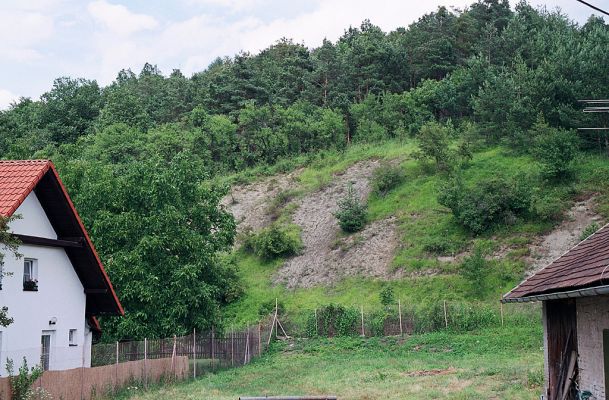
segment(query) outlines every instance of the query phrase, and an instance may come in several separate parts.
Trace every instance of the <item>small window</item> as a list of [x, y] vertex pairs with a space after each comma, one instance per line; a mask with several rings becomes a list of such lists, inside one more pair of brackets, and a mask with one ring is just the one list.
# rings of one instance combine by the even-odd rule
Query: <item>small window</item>
[[69, 332], [69, 346], [77, 346], [77, 338], [76, 340], [77, 334], [77, 330], [75, 329], [70, 329]]
[[23, 287], [23, 291], [38, 291], [37, 266], [37, 260], [33, 259], [27, 259], [27, 257], [24, 261]]

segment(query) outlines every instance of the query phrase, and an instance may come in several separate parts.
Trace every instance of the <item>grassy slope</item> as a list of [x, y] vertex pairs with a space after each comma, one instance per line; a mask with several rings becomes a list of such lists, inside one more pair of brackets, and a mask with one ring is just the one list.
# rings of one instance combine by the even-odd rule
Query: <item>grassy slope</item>
[[[457, 224], [448, 211], [437, 203], [437, 191], [444, 178], [429, 168], [423, 167], [410, 156], [415, 147], [412, 142], [391, 142], [375, 146], [355, 146], [343, 153], [325, 153], [309, 162], [299, 177], [301, 195], [313, 192], [332, 179], [332, 175], [344, 170], [357, 161], [370, 158], [397, 160], [403, 168], [406, 178], [404, 182], [384, 198], [372, 196], [369, 201], [369, 218], [374, 221], [394, 214], [398, 219], [403, 242], [393, 261], [395, 268], [403, 268], [411, 276], [389, 283], [363, 278], [350, 278], [329, 288], [321, 287], [289, 291], [282, 287], [271, 285], [271, 276], [281, 265], [283, 260], [267, 262], [239, 251], [236, 258], [246, 290], [245, 296], [225, 310], [230, 323], [241, 324], [257, 320], [260, 305], [277, 297], [284, 303], [287, 312], [293, 315], [312, 312], [314, 308], [332, 302], [356, 306], [364, 304], [371, 309], [380, 306], [378, 294], [384, 285], [390, 285], [405, 304], [420, 304], [434, 301], [470, 299], [468, 284], [457, 273], [455, 264], [437, 262], [436, 255], [425, 252], [425, 244], [442, 242], [449, 248], [448, 255], [470, 249], [474, 240], [486, 240], [497, 249], [501, 247], [509, 249], [505, 258], [493, 262], [488, 279], [488, 289], [482, 301], [495, 303], [500, 293], [504, 293], [520, 280], [526, 267], [521, 258], [528, 253], [528, 244], [538, 235], [550, 229], [553, 223], [534, 220], [503, 227], [478, 238], [474, 238]], [[591, 192], [601, 192], [601, 199], [606, 199], [609, 169], [606, 158], [589, 155], [580, 158], [576, 164], [574, 176], [570, 182], [551, 185], [541, 182], [544, 193], [557, 200], [560, 208], [567, 209], [575, 195]], [[464, 171], [464, 179], [472, 185], [481, 179], [504, 173], [510, 175], [519, 173], [536, 175], [538, 168], [529, 156], [516, 156], [502, 148], [492, 148], [476, 153], [474, 159]], [[250, 181], [255, 179], [257, 173], [273, 173], [267, 169], [247, 172], [231, 179], [235, 181]], [[430, 268], [437, 272], [432, 276], [415, 276]], [[602, 204], [600, 211], [607, 214], [609, 208]]]
[[[200, 399], [233, 400], [240, 396], [326, 394], [336, 394], [341, 400], [354, 399], [532, 399], [539, 395], [543, 378], [542, 367], [541, 330], [538, 324], [507, 329], [492, 329], [463, 334], [437, 333], [414, 336], [403, 340], [398, 338], [368, 339], [353, 338], [302, 340], [292, 344], [278, 343], [272, 352], [244, 367], [210, 374], [189, 383], [154, 389], [146, 393], [134, 391], [124, 393], [124, 397], [144, 400], [155, 399]], [[430, 375], [431, 370], [441, 370], [442, 374]]]

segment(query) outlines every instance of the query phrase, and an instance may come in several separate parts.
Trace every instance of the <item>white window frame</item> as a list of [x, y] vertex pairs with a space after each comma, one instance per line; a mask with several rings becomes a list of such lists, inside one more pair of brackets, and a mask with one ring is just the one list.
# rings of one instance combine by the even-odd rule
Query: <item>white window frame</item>
[[23, 282], [32, 281], [36, 282], [36, 286], [38, 283], [38, 260], [33, 258], [24, 258], [24, 263]]

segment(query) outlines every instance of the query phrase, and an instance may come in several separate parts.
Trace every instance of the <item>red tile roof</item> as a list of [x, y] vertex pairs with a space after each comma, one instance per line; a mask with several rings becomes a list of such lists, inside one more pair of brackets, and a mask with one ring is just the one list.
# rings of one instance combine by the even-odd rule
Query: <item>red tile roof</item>
[[504, 296], [505, 300], [516, 299], [536, 295], [601, 285], [609, 285], [609, 224], [603, 227], [544, 268], [530, 277]]
[[12, 215], [34, 188], [47, 171], [51, 168], [51, 162], [48, 160], [28, 160], [24, 161], [0, 161], [0, 215], [7, 217]]
[[[47, 203], [46, 213], [59, 236], [61, 231], [69, 232], [69, 237], [78, 236], [84, 238], [85, 245], [83, 249], [66, 249], [76, 271], [86, 289], [88, 285], [101, 286], [107, 290], [108, 294], [88, 295], [92, 301], [87, 300], [87, 313], [91, 304], [93, 313], [99, 312], [124, 315], [124, 311], [92, 242], [51, 160], [18, 160], [12, 161], [0, 160], [0, 215], [7, 217], [12, 215], [32, 191], [41, 190], [37, 194], [41, 203]], [[85, 282], [85, 276], [89, 277]]]

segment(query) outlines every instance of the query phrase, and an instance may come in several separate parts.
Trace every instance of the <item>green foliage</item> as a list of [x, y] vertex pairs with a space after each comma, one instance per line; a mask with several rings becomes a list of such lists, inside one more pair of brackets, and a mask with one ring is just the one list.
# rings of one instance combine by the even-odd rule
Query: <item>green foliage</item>
[[487, 288], [487, 278], [490, 268], [489, 263], [486, 259], [489, 250], [477, 242], [470, 255], [464, 259], [460, 266], [459, 271], [461, 275], [467, 282], [469, 284], [471, 293], [476, 297], [480, 298], [484, 295]]
[[340, 336], [352, 336], [357, 335], [357, 326], [360, 314], [358, 310], [354, 308], [345, 307], [341, 305], [331, 304], [316, 310], [317, 322], [314, 317], [308, 320], [306, 332], [313, 336], [331, 337]]
[[513, 224], [517, 217], [525, 215], [529, 210], [531, 205], [532, 191], [529, 183], [525, 176], [510, 178], [498, 176], [493, 178], [486, 179], [479, 182], [474, 186], [466, 186], [459, 177], [453, 178], [443, 185], [438, 196], [439, 203], [451, 209], [454, 216], [460, 223], [475, 234], [479, 234], [498, 224]]
[[367, 219], [367, 206], [359, 198], [355, 191], [353, 185], [349, 185], [345, 197], [338, 201], [338, 211], [334, 214], [337, 219], [342, 230], [347, 233], [357, 232], [363, 228]]
[[236, 225], [232, 216], [218, 205], [227, 189], [204, 181], [205, 175], [199, 162], [190, 155], [180, 153], [168, 160], [155, 156], [122, 164], [110, 165], [97, 162], [60, 164], [63, 178], [74, 191], [73, 199], [91, 233], [120, 299], [126, 311], [125, 316], [117, 318], [107, 317], [101, 320], [106, 339], [160, 337], [189, 332], [195, 327], [199, 330], [207, 329], [220, 322], [220, 307], [233, 300], [240, 291], [234, 265], [220, 255], [232, 248]]
[[396, 302], [395, 295], [393, 290], [391, 286], [385, 286], [381, 291], [379, 295], [380, 301], [382, 305], [387, 306], [394, 305]]
[[245, 243], [245, 247], [259, 257], [268, 260], [272, 260], [278, 258], [292, 256], [298, 254], [302, 247], [302, 241], [300, 235], [300, 228], [294, 224], [283, 225], [279, 223], [273, 223], [270, 227], [262, 229], [259, 233], [250, 234]]
[[[6, 276], [10, 275], [3, 270], [4, 262], [4, 258], [6, 254], [11, 254], [18, 259], [22, 255], [18, 253], [18, 249], [20, 242], [16, 237], [10, 234], [10, 230], [9, 223], [21, 217], [17, 215], [13, 215], [12, 217], [5, 217], [0, 214], [0, 290], [2, 285], [2, 282]], [[9, 317], [8, 312], [8, 307], [4, 306], [0, 306], [0, 327], [6, 327], [13, 322], [13, 318]]]
[[398, 165], [393, 165], [388, 163], [384, 163], [373, 171], [372, 181], [373, 191], [377, 196], [384, 197], [393, 189], [402, 183], [405, 179], [402, 168]]
[[450, 133], [447, 127], [436, 122], [430, 122], [422, 126], [417, 135], [420, 151], [415, 154], [416, 158], [423, 161], [430, 160], [434, 162], [437, 169], [441, 171], [447, 171], [451, 169], [454, 161], [454, 155], [450, 148]]
[[548, 124], [543, 121], [538, 121], [529, 132], [534, 138], [532, 153], [535, 157], [542, 165], [544, 174], [550, 178], [559, 179], [563, 179], [568, 175], [571, 170], [571, 165], [578, 151], [578, 139], [575, 132], [568, 130], [551, 128]]
[[593, 234], [600, 229], [600, 226], [595, 222], [593, 222], [584, 229], [580, 235], [579, 240], [581, 241], [587, 238]]
[[23, 356], [23, 361], [17, 372], [17, 375], [14, 374], [14, 363], [12, 359], [7, 359], [6, 364], [6, 369], [9, 376], [9, 381], [11, 392], [11, 398], [15, 400], [27, 400], [33, 397], [32, 394], [32, 384], [42, 375], [43, 371], [39, 365], [29, 368], [27, 363], [27, 359]]

